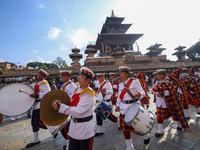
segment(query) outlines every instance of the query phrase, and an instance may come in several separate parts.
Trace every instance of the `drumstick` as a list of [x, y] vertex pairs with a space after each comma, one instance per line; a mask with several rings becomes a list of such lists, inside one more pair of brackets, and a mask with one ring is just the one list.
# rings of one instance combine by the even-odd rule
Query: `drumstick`
[[[137, 93], [138, 92], [134, 90], [126, 87], [124, 87], [132, 91]], [[145, 95], [143, 95], [145, 94], [139, 93], [145, 97], [149, 97]]]
[[22, 92], [26, 94], [31, 95], [28, 93], [23, 91], [23, 89], [20, 89], [19, 92], [21, 93]]

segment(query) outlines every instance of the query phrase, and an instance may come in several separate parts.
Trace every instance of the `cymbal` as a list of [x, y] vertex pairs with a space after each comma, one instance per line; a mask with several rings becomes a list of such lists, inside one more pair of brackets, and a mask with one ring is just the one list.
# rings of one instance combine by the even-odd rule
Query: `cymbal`
[[54, 109], [52, 105], [54, 101], [58, 100], [62, 103], [68, 105], [70, 105], [70, 98], [68, 94], [64, 91], [60, 90], [53, 90], [45, 94], [41, 101], [40, 106], [40, 115], [43, 122], [48, 125], [53, 126], [58, 125], [62, 123], [67, 119], [69, 115], [65, 115], [65, 114], [58, 113], [58, 111]]
[[51, 119], [53, 118], [49, 119], [45, 117], [44, 117], [42, 113], [40, 113], [40, 117], [41, 119], [46, 125], [51, 126], [56, 126], [61, 124], [66, 121], [69, 115], [62, 115], [64, 116], [60, 119], [53, 119], [55, 120]]

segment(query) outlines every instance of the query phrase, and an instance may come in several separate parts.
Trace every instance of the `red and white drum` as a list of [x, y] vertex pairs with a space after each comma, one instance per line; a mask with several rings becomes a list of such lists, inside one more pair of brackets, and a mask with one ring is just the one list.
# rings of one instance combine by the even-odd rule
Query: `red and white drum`
[[27, 85], [20, 83], [12, 83], [0, 89], [0, 114], [2, 114], [8, 116], [17, 116], [22, 114], [26, 112], [31, 108], [35, 101], [35, 99], [30, 97], [29, 95], [22, 92], [20, 94], [19, 90], [22, 89], [27, 93], [31, 94], [34, 93], [33, 89], [31, 88]]
[[146, 110], [140, 105], [136, 103], [132, 105], [128, 110], [125, 115], [125, 120], [126, 124], [131, 126], [142, 135], [144, 135], [148, 133], [153, 129], [155, 121], [154, 115], [150, 112], [149, 112]]

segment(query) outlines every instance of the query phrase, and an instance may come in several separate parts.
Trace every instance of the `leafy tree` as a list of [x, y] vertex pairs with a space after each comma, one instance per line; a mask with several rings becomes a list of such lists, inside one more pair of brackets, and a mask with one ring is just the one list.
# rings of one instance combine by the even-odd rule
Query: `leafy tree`
[[53, 61], [53, 63], [57, 65], [59, 68], [68, 67], [68, 66], [65, 60], [64, 61], [61, 57], [57, 57], [56, 60]]
[[0, 66], [1, 69], [7, 69], [3, 66]]
[[[57, 68], [59, 67], [55, 64], [53, 63], [49, 63], [35, 62], [31, 62], [27, 64], [27, 67], [40, 68], [42, 66], [43, 68], [45, 66], [47, 68]], [[44, 69], [45, 69], [46, 68], [44, 68]]]
[[194, 61], [200, 61], [200, 41], [199, 41], [194, 45], [193, 45], [187, 50], [187, 54], [186, 54], [189, 58], [189, 60]]
[[45, 66], [40, 66], [39, 69], [49, 69]]

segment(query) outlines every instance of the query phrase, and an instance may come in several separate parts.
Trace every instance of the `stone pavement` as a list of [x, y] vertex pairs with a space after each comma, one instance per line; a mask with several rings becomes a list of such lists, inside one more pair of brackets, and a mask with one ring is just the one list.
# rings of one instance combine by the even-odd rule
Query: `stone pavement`
[[[184, 133], [184, 131], [177, 131], [176, 128], [177, 127], [176, 122], [173, 122], [171, 118], [165, 121], [164, 122], [164, 126], [165, 132], [163, 136], [159, 138], [155, 137], [154, 135], [157, 130], [157, 124], [155, 124], [151, 132], [151, 139], [148, 145], [143, 145], [143, 137], [139, 136], [132, 133], [131, 136], [136, 150], [200, 150], [200, 116], [196, 115], [194, 107], [190, 107], [190, 111], [191, 119], [189, 120], [189, 124], [192, 131], [191, 133]], [[8, 117], [4, 117], [3, 124], [0, 125], [0, 150], [17, 150], [21, 149], [26, 150], [25, 145], [33, 140], [33, 134], [31, 124], [31, 119], [28, 119], [26, 115], [22, 115], [22, 119], [11, 122]], [[113, 123], [109, 120], [105, 120], [103, 126], [104, 130], [104, 134], [98, 137], [94, 137], [93, 150], [125, 150], [126, 146], [122, 131], [119, 131], [117, 124]], [[59, 132], [58, 136], [55, 140], [53, 138], [48, 130], [40, 129], [41, 144], [28, 149], [29, 150], [62, 150], [62, 146], [66, 143], [66, 141]], [[155, 114], [156, 107], [153, 102], [153, 98], [150, 93], [151, 100], [151, 104], [149, 110]], [[120, 114], [116, 113], [114, 114], [118, 116]]]

